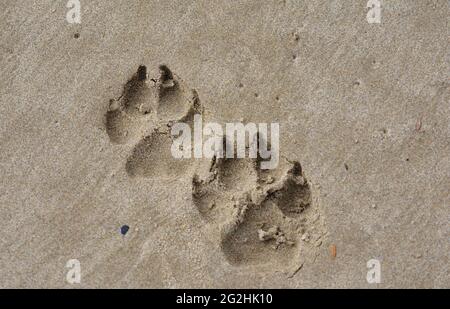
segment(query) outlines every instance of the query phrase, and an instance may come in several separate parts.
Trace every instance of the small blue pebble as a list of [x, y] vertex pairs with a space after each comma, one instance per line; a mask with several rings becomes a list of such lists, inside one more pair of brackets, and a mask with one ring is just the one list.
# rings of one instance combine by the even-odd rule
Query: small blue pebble
[[127, 225], [123, 225], [120, 230], [122, 235], [126, 235], [129, 230], [129, 226]]

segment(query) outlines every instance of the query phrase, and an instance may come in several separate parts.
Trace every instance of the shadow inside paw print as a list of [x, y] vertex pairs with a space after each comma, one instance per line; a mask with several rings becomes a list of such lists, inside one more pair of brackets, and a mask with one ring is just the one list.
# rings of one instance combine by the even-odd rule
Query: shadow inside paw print
[[138, 176], [149, 177], [181, 176], [194, 166], [192, 160], [181, 160], [173, 158], [171, 148], [173, 138], [170, 131], [173, 122], [184, 122], [192, 126], [194, 114], [202, 114], [202, 110], [198, 96], [195, 90], [188, 89], [183, 81], [177, 76], [173, 74], [167, 66], [160, 66], [156, 76], [150, 77], [145, 66], [140, 66], [137, 71], [125, 85], [121, 96], [116, 100], [111, 100], [110, 109], [106, 115], [106, 129], [112, 143], [123, 144], [131, 143], [135, 145], [126, 163], [126, 171], [130, 177]]
[[208, 223], [218, 225], [221, 230], [221, 249], [230, 263], [236, 265], [258, 265], [263, 264], [272, 266], [275, 264], [281, 267], [287, 266], [296, 261], [300, 249], [299, 244], [300, 237], [305, 231], [305, 219], [302, 215], [304, 211], [310, 207], [312, 201], [310, 185], [304, 178], [300, 164], [282, 159], [279, 168], [275, 170], [261, 170], [259, 166], [260, 159], [214, 159], [211, 165], [209, 176], [203, 179], [194, 174], [192, 185], [193, 201], [199, 211]]

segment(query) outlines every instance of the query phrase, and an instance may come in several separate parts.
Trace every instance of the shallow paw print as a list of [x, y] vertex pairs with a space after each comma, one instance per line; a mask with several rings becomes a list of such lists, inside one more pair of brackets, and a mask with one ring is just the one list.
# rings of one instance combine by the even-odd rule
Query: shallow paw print
[[119, 99], [110, 101], [110, 109], [106, 115], [106, 126], [111, 142], [119, 144], [131, 143], [135, 145], [125, 165], [128, 175], [132, 177], [137, 176], [149, 177], [180, 176], [194, 166], [192, 160], [186, 160], [176, 159], [172, 156], [171, 149], [173, 138], [170, 131], [172, 124], [179, 121], [192, 125], [194, 114], [201, 114], [202, 110], [196, 91], [187, 88], [185, 84], [179, 77], [172, 73], [168, 67], [160, 66], [156, 77], [150, 77], [145, 66], [140, 66], [138, 70], [126, 84]]

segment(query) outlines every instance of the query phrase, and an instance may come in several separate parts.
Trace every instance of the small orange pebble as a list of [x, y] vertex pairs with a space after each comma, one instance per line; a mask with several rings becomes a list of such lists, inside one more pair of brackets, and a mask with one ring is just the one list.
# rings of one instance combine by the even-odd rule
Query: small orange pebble
[[337, 252], [337, 250], [336, 245], [331, 245], [330, 248], [330, 253], [332, 257], [332, 258], [336, 258]]
[[417, 120], [416, 124], [415, 129], [416, 132], [420, 132], [422, 128], [422, 117], [421, 117]]

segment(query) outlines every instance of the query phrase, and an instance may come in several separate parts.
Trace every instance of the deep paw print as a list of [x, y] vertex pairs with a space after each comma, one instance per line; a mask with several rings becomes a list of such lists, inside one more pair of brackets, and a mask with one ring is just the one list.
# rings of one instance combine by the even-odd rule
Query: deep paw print
[[198, 96], [195, 90], [189, 89], [181, 79], [170, 71], [169, 67], [162, 65], [157, 72], [148, 73], [146, 66], [140, 66], [137, 71], [125, 85], [121, 97], [110, 101], [110, 107], [105, 117], [106, 127], [111, 142], [118, 144], [133, 144], [134, 147], [125, 165], [128, 175], [132, 177], [137, 176], [151, 177], [178, 176], [193, 168], [192, 160], [176, 160], [171, 153], [172, 137], [170, 131], [171, 125], [175, 122], [183, 122], [192, 125], [194, 114], [201, 114], [202, 110]]
[[281, 159], [279, 168], [272, 170], [260, 170], [260, 159], [216, 159], [212, 161], [209, 174], [205, 179], [200, 179], [199, 175], [194, 175], [192, 184], [193, 188], [193, 201], [199, 211], [208, 223], [217, 225], [221, 231], [220, 246], [230, 264], [243, 266], [262, 265], [279, 268], [289, 268], [298, 262], [303, 241], [308, 232], [309, 226], [307, 222], [309, 217], [318, 211], [312, 207], [311, 185], [304, 177], [300, 163]]

